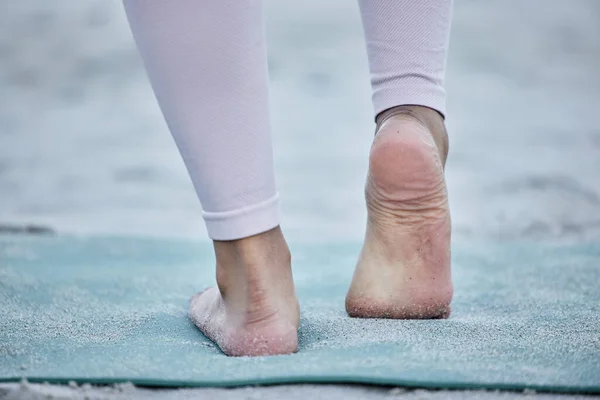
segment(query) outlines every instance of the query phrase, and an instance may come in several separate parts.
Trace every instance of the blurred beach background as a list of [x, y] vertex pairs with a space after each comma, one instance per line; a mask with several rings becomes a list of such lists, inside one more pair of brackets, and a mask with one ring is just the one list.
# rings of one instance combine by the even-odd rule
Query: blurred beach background
[[[208, 240], [193, 187], [156, 103], [131, 36], [120, 1], [112, 0], [0, 0], [0, 231], [14, 232], [33, 224], [65, 235], [137, 235]], [[593, 0], [553, 2], [541, 0], [456, 1], [447, 72], [449, 155], [447, 173], [455, 239], [582, 241], [600, 239], [600, 2]], [[367, 63], [357, 2], [345, 0], [265, 1], [271, 83], [271, 114], [277, 182], [282, 201], [282, 226], [290, 241], [360, 241], [366, 218], [363, 195], [369, 149], [374, 130]]]
[[[120, 2], [100, 0], [2, 1], [0, 8], [0, 225], [43, 225], [61, 233], [178, 236], [207, 239], [194, 189], [157, 105], [138, 56]], [[499, 0], [482, 2], [462, 0], [456, 3], [447, 72], [448, 124], [451, 148], [447, 171], [455, 237], [496, 237], [508, 239], [600, 238], [600, 50], [600, 2], [589, 0], [562, 2]], [[271, 84], [272, 126], [278, 187], [282, 198], [283, 228], [291, 240], [341, 241], [362, 239], [366, 215], [363, 194], [369, 148], [374, 128], [366, 57], [357, 3], [348, 0], [266, 1]]]

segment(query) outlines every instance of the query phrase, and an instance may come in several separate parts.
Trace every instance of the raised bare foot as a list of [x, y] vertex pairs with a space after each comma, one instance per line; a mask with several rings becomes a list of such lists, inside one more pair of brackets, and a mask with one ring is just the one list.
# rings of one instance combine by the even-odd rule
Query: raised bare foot
[[445, 318], [449, 316], [453, 289], [451, 278], [450, 253], [450, 238], [451, 224], [444, 173], [444, 167], [448, 149], [448, 140], [442, 117], [436, 111], [420, 106], [403, 106], [387, 111], [378, 120], [378, 130], [371, 149], [368, 181], [365, 189], [368, 212], [368, 219], [365, 240], [346, 300], [346, 310], [351, 317], [408, 319], [419, 318]]
[[299, 308], [292, 277], [290, 252], [279, 227], [264, 233], [235, 241], [214, 241], [217, 264], [217, 285], [193, 296], [190, 303], [189, 316], [198, 328], [210, 339], [218, 345], [225, 354], [232, 356], [259, 356], [287, 354], [297, 351], [297, 331], [299, 324]]

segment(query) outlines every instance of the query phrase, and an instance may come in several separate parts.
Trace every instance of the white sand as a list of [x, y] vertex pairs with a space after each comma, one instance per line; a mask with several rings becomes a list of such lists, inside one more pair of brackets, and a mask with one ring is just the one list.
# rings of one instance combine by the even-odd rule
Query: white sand
[[375, 399], [423, 400], [427, 399], [442, 400], [453, 400], [457, 399], [474, 400], [478, 399], [493, 400], [508, 400], [528, 398], [539, 400], [558, 400], [593, 399], [589, 396], [538, 394], [531, 392], [519, 393], [491, 391], [441, 391], [407, 390], [400, 388], [384, 388], [344, 385], [288, 385], [265, 387], [250, 387], [231, 389], [208, 388], [204, 389], [151, 389], [137, 388], [129, 383], [111, 386], [97, 387], [86, 385], [78, 386], [73, 383], [68, 386], [61, 386], [42, 384], [32, 384], [24, 381], [19, 384], [0, 384], [0, 399], [5, 400], [72, 400], [87, 399], [92, 400], [109, 399], [113, 400], [126, 399], [162, 399], [177, 400], [200, 399], [256, 400], [269, 399], [295, 399], [299, 400], [314, 399], [340, 400]]

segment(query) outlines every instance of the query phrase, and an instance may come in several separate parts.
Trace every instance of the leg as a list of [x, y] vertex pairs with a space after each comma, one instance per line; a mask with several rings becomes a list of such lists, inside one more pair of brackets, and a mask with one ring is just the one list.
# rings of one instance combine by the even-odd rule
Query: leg
[[227, 355], [260, 355], [289, 353], [296, 350], [299, 311], [292, 279], [289, 250], [278, 225], [278, 198], [275, 188], [272, 149], [269, 129], [267, 64], [261, 0], [180, 0], [173, 2], [138, 0], [123, 0], [132, 31], [163, 114], [184, 160], [201, 202], [209, 236], [213, 239], [217, 265], [217, 286], [192, 297], [189, 316], [205, 335], [217, 343]]
[[382, 318], [442, 318], [448, 316], [453, 292], [450, 263], [450, 217], [444, 173], [444, 167], [448, 150], [448, 141], [443, 119], [445, 98], [443, 83], [451, 15], [451, 0], [359, 0], [368, 52], [377, 127], [370, 154], [369, 173], [365, 191], [368, 211], [368, 220], [364, 244], [346, 300], [346, 309], [350, 316]]

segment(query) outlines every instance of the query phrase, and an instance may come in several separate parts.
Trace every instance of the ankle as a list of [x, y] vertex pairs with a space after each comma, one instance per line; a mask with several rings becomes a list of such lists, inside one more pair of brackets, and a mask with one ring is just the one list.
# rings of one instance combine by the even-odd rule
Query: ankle
[[377, 115], [376, 120], [376, 135], [381, 130], [385, 123], [395, 120], [400, 120], [416, 122], [426, 128], [428, 132], [432, 135], [439, 153], [443, 165], [445, 165], [449, 149], [449, 140], [443, 117], [439, 112], [430, 108], [424, 106], [410, 105], [401, 105], [386, 110]]
[[248, 301], [248, 297], [257, 292], [269, 293], [278, 288], [268, 283], [274, 281], [278, 282], [291, 280], [291, 254], [279, 226], [269, 231], [249, 237], [232, 241], [213, 241], [216, 258], [216, 273], [217, 283], [223, 297], [242, 296]]
[[213, 241], [213, 245], [217, 262], [217, 266], [225, 269], [244, 268], [250, 268], [257, 265], [267, 265], [287, 261], [291, 258], [289, 249], [280, 228], [276, 227], [266, 232], [237, 240], [227, 241]]

